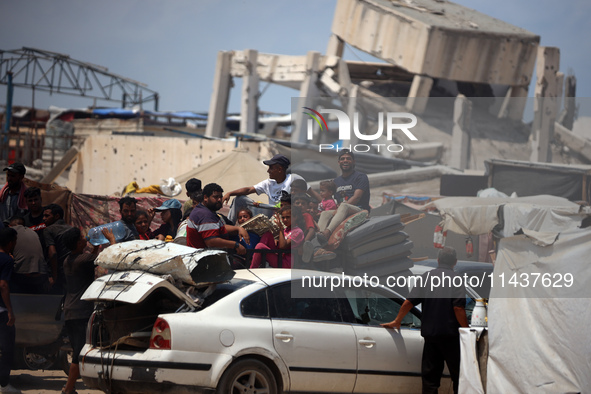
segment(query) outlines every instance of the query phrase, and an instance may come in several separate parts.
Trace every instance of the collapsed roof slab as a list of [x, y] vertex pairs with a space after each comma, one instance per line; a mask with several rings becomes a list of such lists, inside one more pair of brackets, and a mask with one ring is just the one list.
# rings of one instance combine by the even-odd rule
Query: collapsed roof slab
[[458, 81], [516, 86], [528, 86], [531, 79], [540, 37], [530, 32], [473, 10], [447, 1], [419, 0], [406, 1], [398, 0], [338, 0], [332, 26], [332, 33], [350, 45], [415, 74]]

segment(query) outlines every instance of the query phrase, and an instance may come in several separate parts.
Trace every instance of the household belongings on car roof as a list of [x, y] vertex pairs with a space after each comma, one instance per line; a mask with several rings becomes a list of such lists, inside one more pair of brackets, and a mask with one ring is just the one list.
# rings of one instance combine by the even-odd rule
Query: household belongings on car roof
[[197, 249], [173, 243], [156, 240], [134, 240], [113, 245], [105, 249], [98, 255], [96, 262], [100, 267], [116, 271], [139, 270], [158, 275], [171, 275], [175, 280], [180, 281], [187, 285], [202, 286], [227, 281], [233, 277], [233, 271], [226, 252], [212, 249]]
[[[588, 366], [588, 356], [591, 352], [591, 344], [586, 337], [591, 321], [591, 310], [588, 305], [590, 282], [589, 257], [591, 253], [591, 207], [579, 205], [559, 197], [543, 195], [518, 198], [444, 198], [433, 202], [444, 219], [444, 229], [470, 235], [487, 233], [493, 230], [500, 236], [488, 309], [489, 350], [486, 385], [486, 392], [533, 392], [543, 387], [546, 392], [585, 392], [591, 385], [591, 375]], [[478, 364], [476, 360], [465, 357], [463, 352], [462, 368]], [[483, 385], [479, 380], [470, 383]], [[476, 369], [474, 376], [481, 377]]]

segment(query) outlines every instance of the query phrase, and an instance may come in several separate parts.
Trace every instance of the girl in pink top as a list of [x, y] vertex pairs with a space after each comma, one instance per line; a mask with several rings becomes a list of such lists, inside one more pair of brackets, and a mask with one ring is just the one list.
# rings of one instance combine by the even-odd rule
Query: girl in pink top
[[[277, 222], [283, 226], [282, 230], [276, 243], [270, 232], [263, 234], [260, 242], [256, 245], [255, 250], [259, 250], [264, 249], [268, 250], [275, 249], [284, 249], [287, 251], [282, 254], [281, 268], [292, 268], [292, 254], [290, 249], [299, 247], [304, 242], [304, 233], [298, 225], [301, 217], [301, 213], [298, 215], [296, 211], [292, 218], [292, 210], [298, 211], [300, 207], [285, 206], [275, 214], [281, 217]], [[278, 255], [275, 253], [265, 253], [266, 260], [270, 267], [278, 268]], [[250, 268], [259, 268], [261, 265], [263, 253], [256, 253], [255, 251]], [[292, 227], [292, 219], [294, 222]]]
[[322, 200], [319, 204], [318, 208], [319, 212], [327, 211], [332, 210], [337, 210], [337, 204], [334, 198], [334, 194], [336, 193], [336, 184], [332, 181], [321, 181], [319, 187], [320, 185], [320, 191], [319, 193], [322, 198]]

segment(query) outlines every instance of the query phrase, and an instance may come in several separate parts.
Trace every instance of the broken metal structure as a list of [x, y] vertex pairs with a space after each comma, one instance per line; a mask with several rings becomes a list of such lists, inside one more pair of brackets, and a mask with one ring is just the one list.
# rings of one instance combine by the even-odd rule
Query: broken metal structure
[[54, 93], [81, 96], [103, 100], [121, 102], [123, 108], [127, 105], [139, 105], [149, 102], [154, 101], [155, 110], [158, 111], [158, 93], [147, 88], [146, 84], [121, 76], [112, 73], [105, 67], [73, 59], [69, 55], [38, 49], [24, 47], [17, 50], [0, 50], [0, 84], [7, 84], [10, 74], [13, 86]]
[[[292, 56], [259, 53], [253, 50], [219, 52], [207, 127], [206, 136], [221, 137], [225, 134], [224, 126], [232, 77], [243, 77], [241, 107], [241, 133], [256, 133], [258, 89], [260, 80], [300, 90], [298, 108], [313, 106], [314, 98], [322, 96], [341, 98], [345, 104], [355, 102], [354, 98], [407, 97], [402, 107], [419, 115], [425, 110], [430, 92], [435, 83], [442, 81], [457, 85], [457, 94], [471, 95], [460, 88], [467, 87], [473, 96], [480, 96], [484, 90], [491, 96], [493, 88], [504, 95], [505, 99], [497, 116], [521, 120], [536, 58], [540, 37], [525, 30], [448, 1], [414, 0], [410, 2], [398, 0], [338, 0], [326, 54], [311, 52], [304, 56]], [[346, 44], [383, 60], [387, 63], [350, 61], [341, 58]], [[300, 113], [296, 115], [292, 134], [292, 142], [306, 142], [304, 114]], [[370, 89], [369, 87], [387, 83], [396, 85], [389, 91]], [[350, 115], [356, 108], [349, 104], [347, 111]]]
[[[35, 91], [45, 91], [51, 94], [55, 93], [80, 96], [96, 99], [119, 102], [123, 107], [137, 105], [153, 101], [157, 112], [159, 97], [158, 93], [147, 88], [146, 84], [111, 73], [105, 67], [72, 59], [69, 55], [32, 48], [24, 47], [18, 50], [0, 50], [0, 84], [7, 84], [7, 102], [2, 133], [2, 150], [0, 154], [0, 159], [8, 159], [11, 142], [9, 138], [10, 129], [12, 125], [12, 98], [14, 86], [32, 89], [32, 109], [34, 110]], [[45, 146], [50, 152], [51, 162], [48, 166], [53, 167], [56, 146]], [[13, 148], [19, 148], [19, 142], [12, 141]]]

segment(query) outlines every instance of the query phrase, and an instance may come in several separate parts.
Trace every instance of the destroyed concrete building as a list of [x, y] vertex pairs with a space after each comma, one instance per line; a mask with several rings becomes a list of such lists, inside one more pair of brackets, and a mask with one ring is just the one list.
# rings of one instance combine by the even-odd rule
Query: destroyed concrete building
[[[325, 54], [314, 52], [299, 56], [260, 53], [252, 49], [241, 51], [221, 51], [218, 56], [206, 135], [212, 137], [224, 137], [227, 106], [233, 76], [242, 78], [240, 132], [257, 133], [257, 103], [260, 81], [269, 82], [298, 90], [300, 99], [295, 107], [291, 142], [306, 143], [306, 120], [299, 108], [314, 108], [319, 97], [338, 98], [351, 120], [361, 101], [370, 102], [378, 110], [387, 107], [420, 115], [422, 119], [440, 116], [433, 101], [442, 96], [460, 98], [447, 115], [448, 122], [428, 129], [443, 130], [443, 135], [437, 137], [430, 131], [420, 143], [409, 146], [407, 159], [425, 158], [425, 152], [441, 154], [441, 144], [449, 152], [443, 157], [429, 157], [460, 169], [483, 169], [483, 162], [470, 163], [470, 148], [479, 137], [485, 140], [507, 132], [516, 135], [516, 142], [526, 143], [531, 153], [519, 160], [551, 161], [550, 146], [554, 131], [554, 125], [561, 102], [563, 74], [559, 72], [559, 52], [557, 48], [539, 47], [540, 37], [525, 30], [470, 9], [447, 1], [418, 0], [410, 2], [394, 0], [338, 0], [333, 20], [332, 31]], [[520, 134], [530, 134], [521, 123], [536, 59], [538, 63], [536, 97], [536, 116], [530, 141], [522, 141]], [[365, 62], [345, 60], [342, 55], [347, 44], [386, 62]], [[486, 109], [483, 120], [473, 121], [472, 105], [480, 104]], [[487, 157], [476, 146], [475, 154], [479, 159], [495, 157], [494, 148]], [[490, 127], [475, 131], [473, 126], [480, 123], [497, 123]], [[445, 134], [453, 134], [453, 143]], [[468, 101], [462, 97], [474, 97]]]
[[[307, 120], [300, 107], [315, 107], [315, 100], [325, 99], [337, 103], [353, 120], [355, 112], [366, 113], [388, 110], [417, 114], [418, 122], [413, 130], [419, 141], [394, 141], [404, 145], [404, 151], [386, 155], [391, 167], [376, 166], [375, 171], [390, 171], [422, 163], [430, 168], [417, 167], [400, 174], [380, 176], [380, 187], [386, 187], [384, 179], [400, 183], [457, 172], [451, 169], [485, 171], [485, 159], [527, 160], [578, 164], [591, 162], [590, 141], [571, 133], [574, 105], [574, 77], [568, 80], [563, 116], [557, 115], [561, 104], [563, 75], [559, 71], [559, 52], [557, 48], [539, 47], [540, 37], [520, 28], [448, 1], [416, 0], [337, 0], [326, 53], [311, 52], [298, 56], [260, 53], [253, 49], [219, 52], [209, 113], [199, 125], [189, 127], [182, 115], [145, 111], [129, 117], [71, 119], [78, 148], [59, 167], [63, 170], [73, 163], [65, 184], [77, 192], [112, 193], [130, 181], [151, 184], [186, 171], [233, 149], [237, 142], [196, 140], [197, 135], [212, 139], [223, 139], [236, 130], [245, 138], [253, 134], [272, 135], [275, 128], [290, 129], [292, 147], [302, 142], [324, 143], [335, 137], [334, 129], [322, 134], [315, 129], [314, 141], [307, 140]], [[292, 88], [299, 101], [292, 103], [292, 114], [273, 118], [262, 116], [257, 105], [262, 81]], [[258, 158], [278, 149], [287, 154], [294, 153], [294, 160], [315, 160], [338, 171], [333, 159], [321, 157], [308, 148], [293, 150], [279, 146], [259, 148], [251, 148]], [[521, 121], [536, 60], [538, 64], [534, 122], [531, 126]], [[227, 110], [232, 78], [242, 78], [241, 116], [229, 116]], [[346, 60], [343, 55], [346, 48], [356, 48], [374, 56], [373, 62]], [[376, 129], [376, 119], [368, 116], [367, 129]], [[115, 154], [123, 165], [119, 166], [105, 159]], [[400, 159], [410, 160], [401, 167], [391, 164]], [[107, 172], [115, 179], [95, 181]], [[127, 154], [139, 144], [143, 150]], [[169, 122], [173, 118], [180, 120], [177, 124]], [[57, 179], [58, 170], [49, 179]]]

